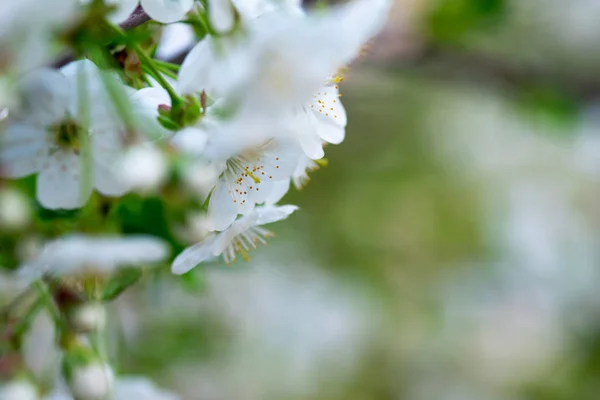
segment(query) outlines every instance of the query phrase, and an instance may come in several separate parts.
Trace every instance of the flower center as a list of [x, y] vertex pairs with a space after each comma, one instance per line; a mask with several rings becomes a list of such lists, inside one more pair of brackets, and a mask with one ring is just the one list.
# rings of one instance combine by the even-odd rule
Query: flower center
[[49, 132], [53, 135], [54, 142], [59, 149], [67, 150], [71, 149], [78, 153], [80, 148], [80, 140], [79, 135], [82, 128], [72, 119], [68, 118], [48, 128]]

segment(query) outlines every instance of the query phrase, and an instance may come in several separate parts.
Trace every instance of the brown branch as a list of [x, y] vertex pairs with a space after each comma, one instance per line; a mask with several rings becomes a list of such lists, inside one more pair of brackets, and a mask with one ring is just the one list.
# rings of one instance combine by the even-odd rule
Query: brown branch
[[[133, 12], [126, 20], [119, 24], [120, 28], [126, 31], [130, 30], [139, 26], [151, 20], [151, 19], [146, 13], [141, 6], [138, 6]], [[74, 56], [72, 52], [69, 52], [62, 55], [56, 60], [52, 63], [52, 67], [59, 68], [74, 60]]]
[[118, 25], [125, 31], [130, 30], [147, 22], [152, 19], [146, 13], [141, 6], [138, 6], [128, 18], [128, 19]]

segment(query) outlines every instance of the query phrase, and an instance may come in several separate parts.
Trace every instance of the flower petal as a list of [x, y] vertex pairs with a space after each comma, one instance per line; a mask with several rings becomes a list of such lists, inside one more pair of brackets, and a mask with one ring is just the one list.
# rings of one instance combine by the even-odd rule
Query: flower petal
[[285, 195], [289, 191], [290, 185], [290, 179], [286, 180], [283, 180], [272, 183], [272, 188], [269, 194], [265, 200], [265, 205], [273, 205], [279, 202]]
[[193, 6], [194, 0], [141, 0], [141, 4], [147, 14], [154, 20], [164, 23], [171, 23], [176, 22], [184, 18], [186, 14]]
[[187, 248], [180, 253], [173, 261], [171, 270], [175, 274], [184, 274], [192, 269], [202, 262], [215, 257], [214, 254], [214, 245], [215, 245], [217, 236], [214, 235], [202, 242]]
[[285, 219], [295, 211], [299, 209], [296, 205], [285, 205], [283, 206], [269, 206], [257, 207], [256, 210], [258, 216], [256, 222], [257, 225], [263, 225], [273, 223]]
[[0, 175], [12, 178], [19, 178], [29, 175], [38, 171], [42, 162], [44, 161], [48, 150], [46, 132], [36, 126], [20, 123], [11, 123], [4, 132], [0, 133]]
[[118, 166], [118, 162], [116, 162], [109, 164], [95, 160], [93, 165], [94, 185], [97, 191], [107, 196], [116, 197], [121, 196], [127, 192], [130, 188], [128, 184], [124, 181], [119, 173]]
[[49, 157], [46, 164], [38, 175], [36, 185], [36, 195], [38, 200], [43, 207], [51, 209], [72, 209], [81, 207], [86, 202], [90, 195], [92, 190], [91, 184], [83, 185], [81, 179], [81, 159], [73, 153], [57, 152], [53, 156]]
[[209, 19], [213, 28], [218, 32], [223, 33], [228, 31], [232, 29], [234, 24], [234, 14], [232, 6], [230, 0], [209, 0], [209, 7], [208, 11], [209, 15]]
[[224, 180], [220, 179], [212, 193], [209, 203], [208, 210], [209, 223], [211, 230], [222, 231], [224, 230], [232, 224], [236, 218], [238, 213], [238, 208], [231, 194], [228, 186]]
[[45, 69], [39, 69], [26, 76], [22, 81], [19, 88], [22, 98], [22, 102], [19, 114], [23, 115], [27, 120], [41, 127], [51, 125], [61, 120], [65, 117], [68, 108], [69, 98], [69, 87], [66, 78], [55, 70]]

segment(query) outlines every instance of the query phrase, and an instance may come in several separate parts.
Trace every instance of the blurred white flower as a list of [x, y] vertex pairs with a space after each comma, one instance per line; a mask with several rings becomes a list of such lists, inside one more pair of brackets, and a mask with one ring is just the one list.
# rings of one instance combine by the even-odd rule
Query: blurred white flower
[[132, 189], [144, 192], [150, 192], [155, 190], [162, 184], [166, 177], [168, 165], [164, 154], [156, 147], [147, 143], [129, 148], [123, 156], [120, 167], [122, 179], [125, 184]]
[[192, 46], [196, 41], [194, 32], [190, 25], [185, 23], [175, 23], [167, 25], [163, 28], [161, 37], [157, 47], [155, 56], [160, 59], [170, 59], [182, 53]]
[[8, 71], [19, 73], [27, 71], [38, 67], [49, 60], [52, 54], [50, 43], [57, 31], [62, 28], [68, 28], [70, 24], [75, 22], [78, 16], [78, 0], [2, 0], [0, 4], [0, 53], [2, 53], [3, 67], [8, 67]]
[[68, 321], [70, 326], [74, 332], [82, 333], [97, 332], [103, 330], [106, 325], [107, 317], [105, 307], [101, 303], [95, 302], [87, 302], [82, 304], [81, 304], [74, 307], [68, 311]]
[[[114, 162], [123, 148], [123, 127], [115, 112], [107, 94], [98, 69], [93, 63], [86, 59], [69, 64], [60, 72], [47, 69], [37, 70], [22, 81], [23, 105], [11, 112], [9, 127], [0, 135], [0, 174], [7, 177], [18, 178], [38, 172], [36, 195], [42, 206], [53, 209], [69, 209], [81, 207], [88, 199], [94, 187], [101, 193], [108, 196], [120, 196], [129, 189], [120, 179]], [[81, 141], [89, 138], [90, 146], [91, 170], [89, 176], [83, 172], [85, 148]], [[86, 99], [78, 96], [78, 84], [85, 81]]]
[[153, 19], [159, 22], [166, 23], [172, 23], [183, 19], [188, 11], [193, 7], [194, 0], [108, 0], [107, 3], [115, 5], [116, 9], [110, 17], [113, 22], [122, 22], [128, 18], [134, 11], [139, 4], [148, 15]]
[[86, 273], [97, 274], [110, 274], [113, 270], [126, 266], [144, 266], [150, 264], [154, 264], [163, 260], [168, 256], [168, 247], [162, 240], [148, 236], [100, 237], [74, 235], [59, 238], [46, 243], [40, 254], [34, 259], [20, 267], [18, 273], [25, 281], [32, 281], [45, 274], [58, 275], [82, 274]]
[[15, 189], [9, 188], [0, 189], [0, 227], [7, 230], [11, 230], [23, 228], [31, 221], [31, 209], [29, 205], [29, 199], [21, 192]]
[[248, 259], [248, 253], [257, 247], [257, 243], [266, 243], [265, 239], [273, 234], [260, 226], [285, 219], [298, 208], [292, 205], [284, 206], [269, 206], [257, 207], [236, 221], [224, 231], [214, 235], [199, 243], [186, 249], [175, 258], [172, 265], [172, 271], [176, 274], [184, 274], [202, 262], [222, 255], [226, 263], [230, 263], [235, 260], [236, 254], [240, 254], [244, 259]]
[[[151, 381], [143, 377], [131, 376], [123, 376], [116, 379], [114, 383], [114, 388], [112, 392], [111, 400], [130, 400], [134, 399], [145, 400], [179, 400], [178, 396], [170, 392], [164, 390], [158, 387]], [[73, 400], [72, 396], [63, 390], [57, 390], [52, 394], [44, 398], [44, 400]]]
[[243, 19], [250, 20], [270, 12], [285, 12], [298, 14], [302, 13], [301, 5], [302, 1], [300, 0], [233, 0], [235, 7], [238, 11]]
[[114, 384], [114, 375], [112, 369], [107, 364], [95, 363], [90, 364], [74, 368], [73, 373], [68, 382], [70, 390], [74, 397], [78, 400], [102, 400], [108, 397]]
[[222, 33], [228, 31], [232, 29], [234, 24], [234, 10], [232, 4], [230, 0], [208, 0], [208, 13], [209, 19], [213, 28], [218, 32]]
[[387, 0], [355, 0], [345, 5], [336, 7], [325, 13], [313, 13], [306, 16], [289, 13], [268, 13], [251, 22], [247, 38], [215, 42], [211, 39], [201, 41], [188, 55], [181, 66], [179, 77], [182, 92], [187, 93], [204, 90], [217, 97], [236, 97], [248, 109], [265, 111], [265, 115], [278, 115], [280, 110], [305, 104], [321, 87], [323, 79], [354, 58], [363, 44], [378, 32], [384, 22], [391, 2]]
[[379, 327], [382, 309], [359, 282], [351, 283], [339, 276], [328, 275], [320, 268], [298, 260], [307, 260], [305, 249], [283, 248], [282, 252], [261, 255], [252, 260], [249, 267], [232, 273], [226, 270], [212, 269], [206, 271], [206, 279], [209, 287], [204, 300], [209, 315], [216, 314], [229, 328], [230, 343], [217, 359], [198, 365], [194, 364], [187, 369], [178, 368], [173, 372], [184, 395], [191, 399], [199, 391], [208, 399], [234, 399], [239, 400], [324, 398], [323, 391], [335, 398], [338, 390], [348, 384], [361, 364], [361, 357], [369, 348]]
[[34, 385], [27, 381], [22, 379], [19, 379], [0, 384], [0, 399], [5, 400], [38, 400], [39, 398], [37, 391]]

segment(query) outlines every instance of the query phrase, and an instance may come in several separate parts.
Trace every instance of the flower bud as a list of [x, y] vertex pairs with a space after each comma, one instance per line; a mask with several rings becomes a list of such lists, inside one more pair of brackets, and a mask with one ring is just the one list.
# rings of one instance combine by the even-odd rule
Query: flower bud
[[69, 324], [74, 331], [78, 333], [87, 333], [100, 331], [106, 326], [106, 312], [104, 306], [99, 303], [85, 303], [76, 306], [71, 309], [68, 314], [68, 318]]
[[28, 381], [24, 379], [17, 379], [4, 383], [0, 383], [0, 399], [5, 400], [35, 400], [39, 399], [36, 388]]
[[14, 189], [6, 188], [1, 190], [0, 191], [0, 227], [5, 229], [16, 230], [23, 228], [31, 221], [31, 211], [28, 204], [28, 200], [21, 192]]
[[104, 400], [110, 397], [114, 382], [114, 375], [110, 366], [99, 359], [97, 355], [89, 348], [79, 345], [75, 345], [67, 350], [64, 354], [62, 369], [65, 379], [74, 398], [78, 400]]
[[75, 369], [69, 385], [71, 392], [76, 399], [81, 400], [103, 400], [108, 397], [112, 390], [114, 378], [112, 370], [108, 365], [100, 363], [92, 363]]
[[167, 162], [164, 156], [159, 149], [151, 146], [137, 146], [128, 150], [123, 159], [121, 167], [122, 167], [123, 180], [134, 189], [146, 192], [154, 190], [163, 182], [166, 177], [167, 171]]

